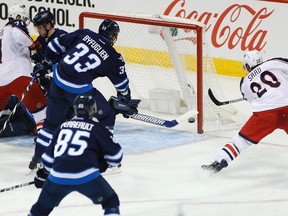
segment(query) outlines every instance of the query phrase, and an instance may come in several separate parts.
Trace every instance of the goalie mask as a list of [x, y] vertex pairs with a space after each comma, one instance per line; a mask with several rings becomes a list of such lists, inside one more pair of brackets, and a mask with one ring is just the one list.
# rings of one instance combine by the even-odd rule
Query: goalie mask
[[253, 51], [248, 51], [248, 52], [244, 54], [243, 63], [243, 69], [249, 72], [256, 66], [262, 63], [263, 61], [263, 60], [262, 56], [260, 52], [256, 50], [251, 50]]
[[106, 19], [100, 24], [98, 33], [108, 39], [112, 47], [117, 40], [118, 35], [120, 31], [119, 25], [114, 21], [109, 19]]
[[30, 21], [25, 5], [15, 5], [10, 8], [8, 16], [9, 20], [14, 19], [20, 19], [24, 22], [25, 22], [27, 26], [29, 25]]
[[90, 118], [92, 118], [96, 112], [97, 108], [96, 106], [96, 102], [94, 98], [90, 95], [89, 96], [85, 95], [78, 95], [75, 99], [74, 103], [73, 105], [75, 114], [77, 117], [82, 116], [87, 116]]

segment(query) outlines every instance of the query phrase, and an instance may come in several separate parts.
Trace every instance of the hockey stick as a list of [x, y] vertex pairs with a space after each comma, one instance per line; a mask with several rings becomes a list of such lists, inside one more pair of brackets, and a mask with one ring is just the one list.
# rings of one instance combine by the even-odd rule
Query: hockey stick
[[[190, 123], [192, 123], [196, 120], [191, 116], [197, 115], [199, 111], [195, 110], [190, 110], [181, 116], [173, 120], [166, 120], [151, 116], [139, 113], [129, 116], [133, 119], [153, 124], [160, 126], [171, 128], [177, 125], [185, 120], [189, 120]], [[117, 97], [113, 96], [112, 95], [108, 101], [108, 102], [111, 106], [112, 107], [119, 112], [123, 107], [127, 106], [127, 105], [121, 103]], [[137, 108], [141, 100], [137, 99], [132, 99], [128, 102], [128, 107], [132, 107]]]
[[221, 101], [217, 100], [213, 94], [211, 89], [209, 87], [208, 92], [208, 94], [210, 98], [213, 102], [215, 104], [218, 106], [226, 105], [229, 104], [239, 102], [244, 100], [244, 98], [239, 98], [225, 101]]
[[198, 111], [196, 110], [191, 110], [189, 111], [177, 118], [172, 120], [166, 120], [158, 118], [151, 116], [138, 113], [139, 114], [134, 114], [130, 117], [133, 119], [141, 121], [148, 123], [154, 124], [160, 126], [171, 128], [186, 120], [187, 120], [191, 117], [198, 114]]
[[16, 185], [10, 187], [4, 188], [0, 190], [0, 193], [13, 190], [19, 188], [23, 188], [21, 187], [28, 186], [34, 184], [34, 181], [29, 182]]
[[33, 84], [36, 78], [34, 76], [33, 78], [28, 84], [25, 90], [22, 95], [20, 100], [18, 100], [11, 113], [6, 120], [3, 125], [2, 129], [0, 131], [0, 136], [3, 133], [7, 125], [11, 118], [15, 113], [17, 108], [23, 100], [25, 96], [28, 92]]

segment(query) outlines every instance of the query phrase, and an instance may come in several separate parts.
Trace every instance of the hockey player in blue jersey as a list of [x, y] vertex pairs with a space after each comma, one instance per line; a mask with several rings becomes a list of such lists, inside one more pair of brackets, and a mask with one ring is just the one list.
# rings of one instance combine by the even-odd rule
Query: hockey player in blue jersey
[[94, 204], [101, 204], [104, 211], [104, 216], [109, 215], [120, 216], [119, 206], [120, 202], [118, 196], [106, 180], [102, 177], [101, 172], [105, 171], [108, 165], [112, 166], [116, 166], [120, 164], [123, 156], [122, 150], [119, 144], [114, 142], [109, 133], [98, 121], [94, 116], [97, 109], [95, 101], [91, 95], [78, 95], [75, 100], [74, 104], [74, 108], [76, 116], [69, 121], [65, 122], [55, 131], [51, 143], [42, 156], [42, 160], [44, 168], [38, 170], [34, 182], [35, 186], [42, 189], [37, 202], [32, 207], [28, 216], [45, 216], [50, 214], [54, 207], [58, 206], [62, 199], [70, 193], [75, 191], [80, 193], [92, 200]]
[[[55, 63], [61, 56], [61, 60], [57, 64], [53, 64], [53, 80], [49, 89], [48, 98], [48, 102], [46, 114], [47, 117], [44, 122], [43, 128], [39, 131], [35, 148], [35, 153], [29, 165], [29, 169], [34, 169], [42, 154], [48, 146], [54, 129], [66, 120], [66, 112], [72, 104], [77, 94], [92, 95], [97, 102], [98, 109], [95, 115], [101, 124], [111, 132], [111, 135], [113, 135], [116, 113], [121, 113], [128, 117], [137, 112], [137, 107], [130, 108], [129, 103], [131, 96], [128, 78], [125, 69], [125, 63], [121, 55], [112, 47], [117, 39], [120, 29], [117, 22], [107, 19], [100, 24], [98, 33], [92, 31], [88, 29], [80, 29], [70, 33], [61, 36], [52, 40], [48, 45], [46, 52], [47, 59]], [[118, 100], [112, 104], [115, 106], [112, 108], [101, 93], [92, 85], [92, 81], [99, 77], [108, 77], [113, 84], [117, 92]], [[39, 70], [37, 76], [45, 74], [45, 70]]]
[[36, 40], [37, 43], [41, 44], [37, 50], [36, 48], [36, 53], [35, 53], [31, 56], [32, 60], [36, 63], [42, 63], [45, 59], [45, 53], [48, 43], [55, 38], [67, 33], [67, 32], [61, 29], [57, 28], [55, 28], [55, 20], [53, 15], [50, 11], [46, 10], [38, 13], [33, 17], [32, 21], [34, 26], [39, 34], [39, 35]]
[[[45, 11], [41, 11], [34, 16], [32, 20], [33, 24], [37, 31], [39, 35], [34, 43], [35, 44], [39, 44], [37, 49], [35, 49], [35, 51], [31, 58], [36, 65], [34, 67], [34, 71], [38, 71], [40, 66], [40, 68], [44, 67], [47, 70], [52, 70], [50, 62], [45, 61], [45, 53], [49, 42], [55, 38], [67, 33], [67, 32], [61, 29], [57, 28], [55, 28], [55, 21], [54, 16], [50, 11], [46, 10]], [[50, 86], [52, 77], [48, 76], [43, 76], [37, 78], [38, 83], [42, 85], [46, 90], [48, 90]]]

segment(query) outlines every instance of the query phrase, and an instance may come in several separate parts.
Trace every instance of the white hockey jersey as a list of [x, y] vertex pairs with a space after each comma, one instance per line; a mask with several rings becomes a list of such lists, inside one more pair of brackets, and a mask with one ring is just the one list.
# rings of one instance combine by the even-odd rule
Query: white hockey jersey
[[27, 28], [24, 22], [20, 20], [13, 20], [4, 26], [4, 27], [0, 32], [0, 77], [1, 75], [0, 83], [0, 87], [8, 84], [17, 78], [21, 76], [27, 76], [31, 77], [30, 73], [31, 73], [33, 68], [32, 63], [30, 57], [30, 52], [28, 47], [33, 44], [33, 40], [29, 35]]
[[240, 89], [245, 99], [247, 99], [251, 106], [253, 112], [257, 112], [269, 110], [286, 106], [288, 106], [288, 59], [279, 58], [275, 58], [264, 62], [255, 68], [241, 80]]

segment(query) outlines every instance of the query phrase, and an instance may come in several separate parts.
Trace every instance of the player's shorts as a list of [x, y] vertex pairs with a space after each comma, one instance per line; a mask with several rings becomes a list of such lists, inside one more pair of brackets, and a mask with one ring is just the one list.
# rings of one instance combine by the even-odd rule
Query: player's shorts
[[277, 129], [283, 129], [288, 135], [288, 106], [284, 107], [266, 111], [258, 112], [253, 113], [246, 123], [242, 128], [239, 133], [240, 136], [249, 141], [252, 143], [257, 144], [262, 139]]
[[[0, 87], [0, 111], [4, 109], [7, 103], [7, 102], [11, 95], [15, 95], [18, 99], [21, 99], [21, 97], [32, 78], [30, 77], [21, 76], [13, 81], [7, 85], [3, 86]], [[22, 102], [22, 104], [26, 107], [29, 112], [34, 113], [38, 111], [43, 109], [46, 106], [47, 102], [46, 98], [43, 92], [37, 83], [38, 82], [34, 82], [30, 89], [25, 96]]]

